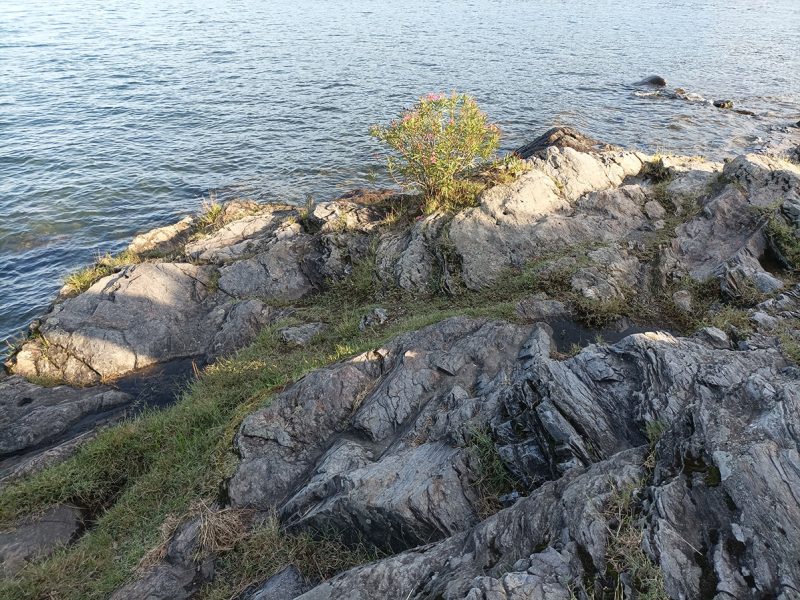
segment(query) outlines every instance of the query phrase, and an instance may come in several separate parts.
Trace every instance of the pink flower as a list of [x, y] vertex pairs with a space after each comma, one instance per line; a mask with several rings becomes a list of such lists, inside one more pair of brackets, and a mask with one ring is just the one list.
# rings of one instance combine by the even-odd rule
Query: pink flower
[[437, 160], [435, 155], [431, 154], [430, 159], [430, 161], [432, 164], [436, 164]]

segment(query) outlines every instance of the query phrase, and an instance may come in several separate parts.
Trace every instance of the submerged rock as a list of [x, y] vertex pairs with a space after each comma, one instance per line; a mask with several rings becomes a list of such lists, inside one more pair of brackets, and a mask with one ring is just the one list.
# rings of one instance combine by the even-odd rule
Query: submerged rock
[[640, 86], [665, 87], [667, 84], [666, 80], [660, 76], [655, 75], [644, 78], [633, 85]]
[[602, 143], [570, 127], [556, 127], [549, 130], [537, 138], [514, 151], [519, 157], [526, 159], [536, 156], [542, 158], [548, 148], [552, 147], [565, 148], [571, 148], [579, 152], [591, 152], [612, 149], [609, 145]]

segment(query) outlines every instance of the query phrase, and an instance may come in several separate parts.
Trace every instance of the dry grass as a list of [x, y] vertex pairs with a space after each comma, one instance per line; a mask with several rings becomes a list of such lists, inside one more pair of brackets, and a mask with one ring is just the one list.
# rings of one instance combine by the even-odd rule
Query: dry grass
[[607, 523], [607, 532], [608, 536], [606, 552], [607, 568], [615, 584], [613, 591], [614, 600], [624, 600], [625, 592], [621, 575], [628, 575], [635, 591], [637, 600], [670, 600], [665, 591], [663, 574], [658, 566], [654, 564], [642, 549], [643, 535], [643, 526], [638, 515], [638, 506], [635, 496], [636, 490], [643, 484], [639, 482], [622, 488], [616, 488], [610, 498], [603, 515]]
[[318, 580], [328, 578], [335, 573], [380, 557], [374, 549], [363, 545], [347, 546], [334, 537], [313, 537], [308, 533], [288, 533], [281, 526], [279, 520], [275, 515], [271, 515], [249, 533], [238, 540], [235, 546], [225, 551], [216, 564], [214, 581], [203, 588], [197, 596], [202, 600], [226, 600], [237, 597], [247, 587], [265, 580], [289, 565], [294, 565], [308, 578]]

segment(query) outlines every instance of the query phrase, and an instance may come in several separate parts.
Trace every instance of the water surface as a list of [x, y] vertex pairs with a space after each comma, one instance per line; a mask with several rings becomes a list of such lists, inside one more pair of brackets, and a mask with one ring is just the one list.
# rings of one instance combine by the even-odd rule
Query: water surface
[[[505, 148], [514, 148], [554, 124], [570, 124], [607, 141], [638, 147], [720, 157], [759, 144], [773, 127], [800, 119], [800, 3], [796, 0], [663, 0], [620, 3], [607, 0], [406, 0], [402, 2], [293, 0], [188, 1], [0, 0], [0, 340], [17, 334], [48, 306], [64, 275], [102, 253], [121, 250], [131, 235], [195, 210], [213, 190], [221, 198], [244, 196], [261, 200], [302, 201], [309, 194], [320, 200], [373, 180], [382, 167], [367, 131], [369, 124], [386, 121], [422, 93], [455, 89], [472, 93], [503, 129]], [[662, 74], [670, 83], [712, 99], [727, 98], [759, 115], [751, 119], [702, 104], [636, 96], [630, 83], [649, 74]]]

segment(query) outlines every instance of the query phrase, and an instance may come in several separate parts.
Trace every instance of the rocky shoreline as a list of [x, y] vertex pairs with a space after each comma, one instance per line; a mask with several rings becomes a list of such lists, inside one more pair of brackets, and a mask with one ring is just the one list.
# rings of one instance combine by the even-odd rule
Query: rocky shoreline
[[[215, 584], [228, 578], [238, 598], [281, 599], [457, 598], [503, 600], [530, 598], [800, 598], [800, 236], [800, 167], [796, 163], [800, 132], [789, 131], [779, 154], [746, 154], [718, 164], [699, 157], [651, 156], [610, 146], [560, 127], [519, 150], [528, 171], [483, 193], [477, 206], [453, 214], [420, 215], [412, 197], [364, 190], [308, 207], [233, 202], [210, 216], [190, 217], [136, 237], [125, 254], [132, 260], [79, 291], [67, 287], [7, 364], [11, 374], [0, 380], [0, 506], [7, 506], [0, 529], [0, 563], [13, 597], [22, 597], [27, 575], [80, 548], [118, 496], [91, 503], [90, 491], [29, 508], [12, 506], [52, 470], [85, 450], [99, 432], [175, 390], [173, 383], [209, 364], [237, 366], [238, 351], [256, 342], [288, 357], [341, 332], [332, 314], [349, 306], [348, 339], [381, 340], [362, 353], [331, 337], [337, 359], [280, 384], [271, 380], [235, 409], [219, 462], [224, 463], [206, 510], [178, 514], [149, 560], [126, 574], [113, 599], [215, 597]], [[335, 540], [342, 548], [371, 547], [375, 560], [338, 573], [310, 572], [292, 558], [246, 577], [228, 565], [255, 541], [267, 522], [286, 535]], [[230, 544], [208, 542], [215, 518], [240, 532]], [[154, 373], [146, 386], [139, 383], [144, 368]], [[248, 364], [268, 359], [253, 352]]]

